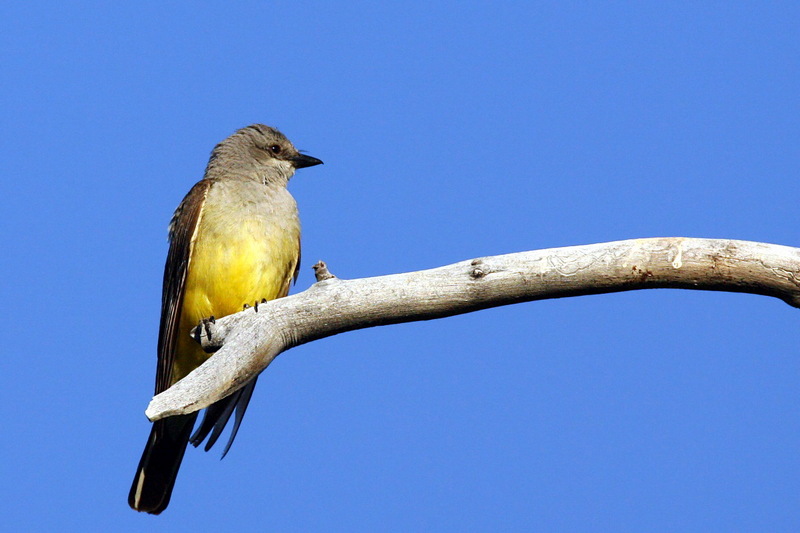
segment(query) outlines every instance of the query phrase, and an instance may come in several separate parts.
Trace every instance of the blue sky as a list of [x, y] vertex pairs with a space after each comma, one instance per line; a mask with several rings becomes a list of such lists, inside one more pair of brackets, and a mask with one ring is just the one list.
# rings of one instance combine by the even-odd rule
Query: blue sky
[[1, 111], [3, 245], [1, 295], [7, 311], [0, 375], [6, 435], [0, 442], [4, 525], [18, 531], [191, 531], [264, 530], [287, 531], [799, 531], [800, 525], [800, 433], [798, 311], [775, 299], [739, 294], [657, 290], [527, 303], [441, 320], [353, 332], [300, 347], [280, 356], [263, 375], [231, 453], [188, 451], [169, 509], [157, 518], [130, 511], [125, 498], [150, 426], [143, 414], [152, 389], [167, 222], [182, 196], [202, 175], [211, 147], [236, 129], [257, 121], [275, 126], [326, 165], [301, 171], [290, 185], [303, 217], [303, 265], [296, 291], [313, 283], [311, 264], [322, 258], [339, 277], [354, 278], [428, 268], [484, 255], [640, 237], [673, 236], [744, 239], [796, 246], [800, 123], [800, 10], [794, 2], [580, 3], [362, 2], [92, 3], [29, 2], [3, 5]]

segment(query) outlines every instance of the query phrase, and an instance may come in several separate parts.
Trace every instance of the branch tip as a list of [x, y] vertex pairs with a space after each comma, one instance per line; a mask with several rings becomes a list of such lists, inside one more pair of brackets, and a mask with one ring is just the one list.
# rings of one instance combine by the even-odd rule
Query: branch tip
[[315, 273], [315, 277], [317, 282], [335, 278], [337, 277], [331, 273], [330, 273], [325, 262], [320, 260], [312, 267]]

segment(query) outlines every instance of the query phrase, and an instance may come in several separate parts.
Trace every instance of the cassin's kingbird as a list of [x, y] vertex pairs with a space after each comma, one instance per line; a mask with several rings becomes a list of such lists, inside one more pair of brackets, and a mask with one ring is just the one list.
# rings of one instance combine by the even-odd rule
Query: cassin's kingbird
[[[285, 296], [300, 263], [300, 225], [295, 201], [285, 187], [296, 169], [321, 164], [319, 159], [299, 153], [288, 139], [276, 129], [258, 124], [243, 128], [217, 145], [212, 152], [203, 179], [192, 188], [175, 211], [169, 227], [169, 248], [164, 275], [155, 394], [164, 391], [210, 357], [190, 336], [190, 330], [204, 318], [225, 316], [242, 310], [244, 306]], [[190, 437], [198, 413], [169, 417], [154, 423], [129, 494], [129, 504], [134, 510], [157, 514], [167, 507], [188, 441], [197, 446], [210, 434], [205, 450], [214, 445], [235, 409], [234, 424], [223, 457], [234, 440], [256, 383], [254, 379], [238, 391], [208, 407], [197, 431]]]

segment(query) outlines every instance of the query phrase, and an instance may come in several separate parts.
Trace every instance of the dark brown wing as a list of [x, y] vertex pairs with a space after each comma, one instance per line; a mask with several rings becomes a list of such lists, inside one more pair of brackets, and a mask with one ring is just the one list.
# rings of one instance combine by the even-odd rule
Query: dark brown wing
[[[292, 282], [295, 283], [298, 277], [301, 263], [301, 241], [298, 235], [297, 250], [297, 262], [293, 274], [292, 278]], [[286, 293], [281, 295], [281, 297], [288, 295], [288, 283], [287, 285]]]
[[176, 210], [170, 223], [169, 238], [170, 245], [164, 271], [161, 318], [158, 342], [158, 362], [156, 378], [155, 393], [158, 394], [171, 386], [172, 372], [177, 336], [183, 302], [184, 291], [193, 238], [208, 191], [213, 183], [209, 180], [202, 180], [191, 189]]

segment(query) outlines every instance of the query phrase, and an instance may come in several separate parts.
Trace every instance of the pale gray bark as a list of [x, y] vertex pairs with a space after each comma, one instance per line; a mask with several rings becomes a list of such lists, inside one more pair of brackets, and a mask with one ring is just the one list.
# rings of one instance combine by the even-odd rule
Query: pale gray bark
[[794, 307], [800, 307], [800, 249], [757, 242], [672, 237], [627, 240], [607, 243], [532, 251], [469, 260], [429, 270], [353, 280], [343, 280], [330, 276], [323, 264], [317, 271], [318, 282], [303, 292], [264, 304], [218, 320], [202, 330], [211, 332], [211, 339], [200, 340], [208, 350], [220, 348], [207, 362], [172, 387], [153, 398], [145, 414], [152, 420], [199, 410], [233, 392], [264, 369], [280, 353], [294, 346], [342, 332], [380, 325], [444, 317], [507, 304], [543, 299], [653, 288], [675, 288], [743, 292], [778, 297]]

